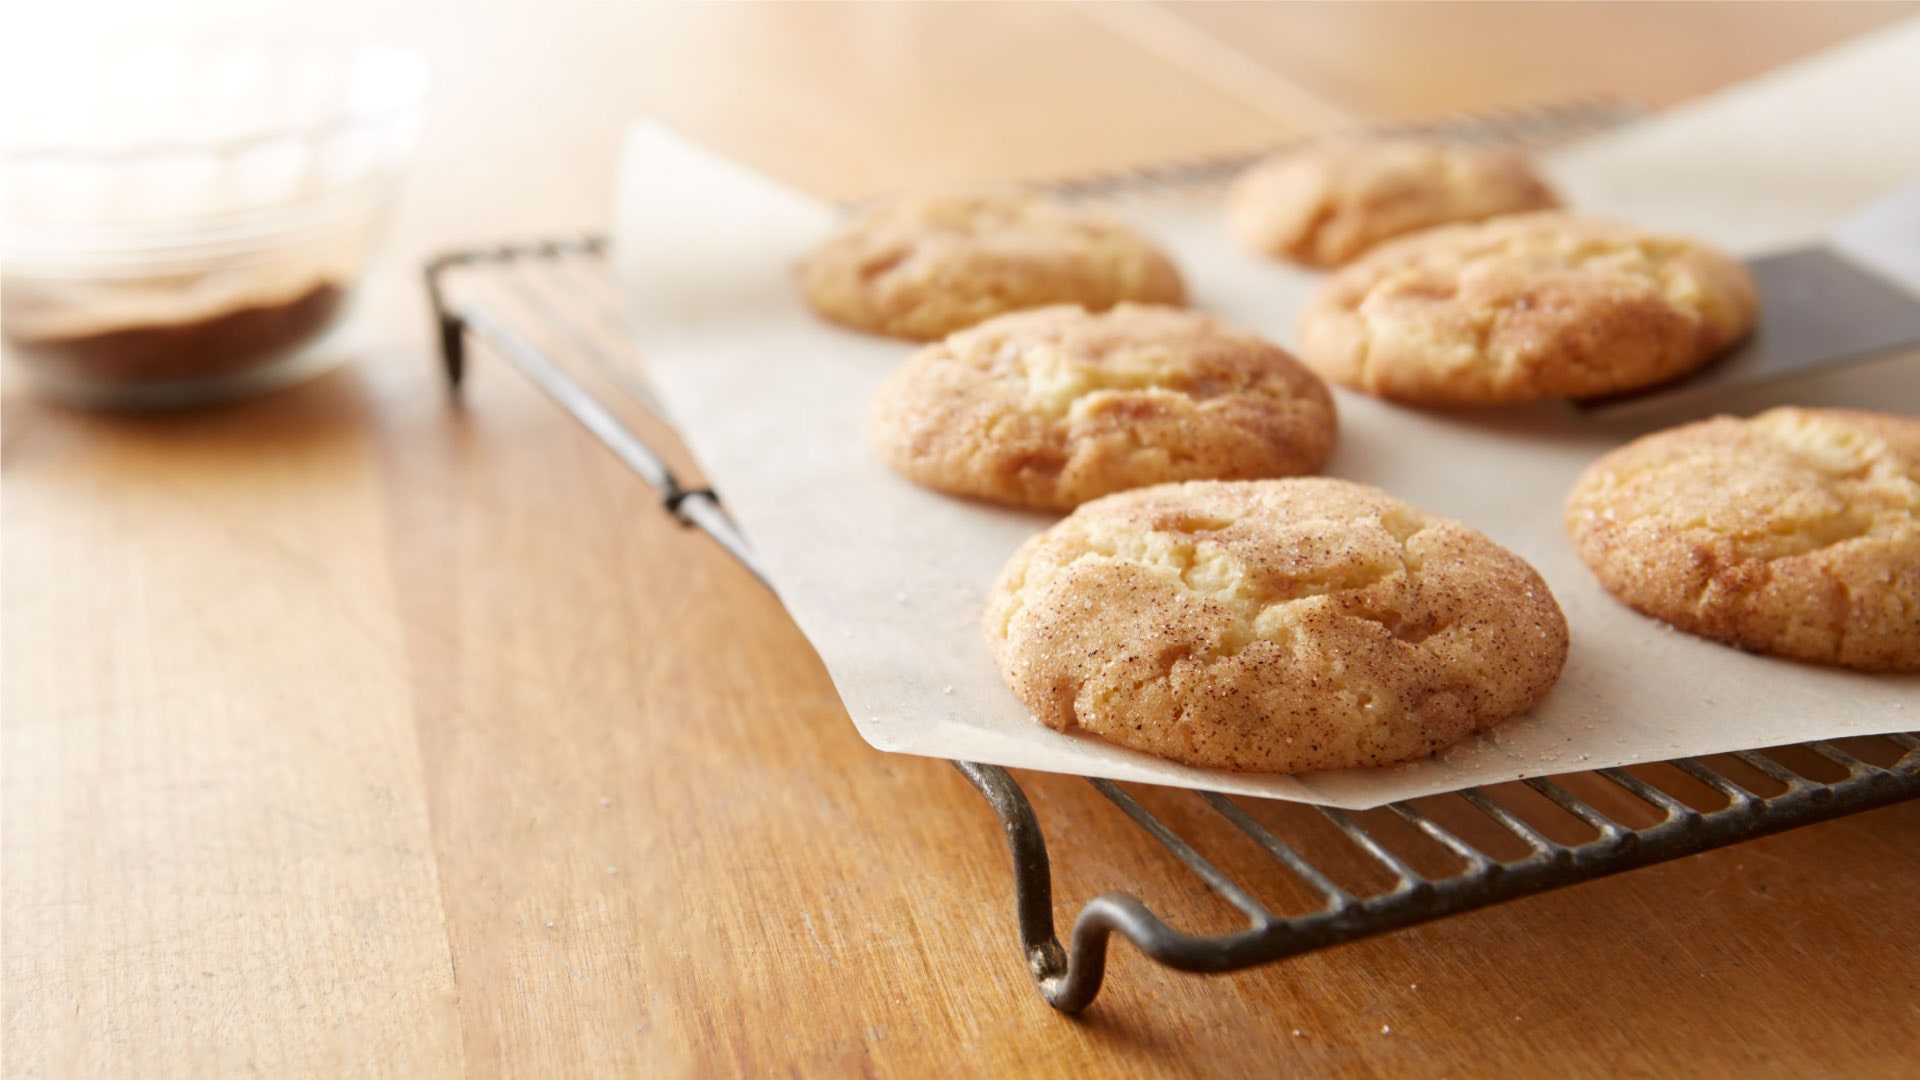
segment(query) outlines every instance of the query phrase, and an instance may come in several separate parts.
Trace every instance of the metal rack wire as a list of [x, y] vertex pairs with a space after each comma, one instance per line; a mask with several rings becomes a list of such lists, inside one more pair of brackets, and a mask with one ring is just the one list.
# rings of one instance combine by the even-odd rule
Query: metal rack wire
[[[1247, 922], [1241, 931], [1211, 935], [1182, 932], [1126, 892], [1101, 894], [1082, 906], [1064, 946], [1054, 927], [1051, 865], [1039, 819], [1018, 781], [1003, 767], [953, 763], [993, 807], [1012, 855], [1019, 938], [1030, 971], [1047, 1002], [1066, 1013], [1085, 1009], [1101, 988], [1110, 937], [1117, 932], [1154, 961], [1185, 971], [1225, 973], [1564, 886], [1920, 796], [1920, 737], [1898, 734], [1590, 772], [1465, 791], [1358, 814], [1327, 807], [1285, 808], [1319, 824], [1319, 835], [1276, 817], [1275, 804], [1208, 793], [1144, 789], [1139, 797], [1109, 780], [1088, 782]], [[541, 388], [657, 492], [667, 513], [709, 535], [764, 583], [766, 578], [715, 493], [668, 464], [672, 438], [633, 358], [604, 238], [589, 236], [461, 251], [434, 259], [425, 270], [448, 381], [457, 389], [466, 373], [469, 343], [481, 342]], [[1540, 145], [1613, 125], [1637, 110], [1609, 101], [1478, 117], [1422, 128], [1452, 137], [1508, 139]], [[1145, 167], [1045, 185], [1068, 195], [1110, 196], [1136, 190], [1202, 188], [1222, 182], [1258, 154]], [[1256, 876], [1286, 876], [1308, 900], [1302, 910], [1286, 911], [1202, 852], [1223, 842], [1215, 830], [1204, 840], [1184, 834], [1142, 800], [1149, 790], [1157, 803], [1175, 799], [1183, 822], [1211, 821], [1257, 853]], [[1360, 865], [1359, 884], [1331, 867]]]

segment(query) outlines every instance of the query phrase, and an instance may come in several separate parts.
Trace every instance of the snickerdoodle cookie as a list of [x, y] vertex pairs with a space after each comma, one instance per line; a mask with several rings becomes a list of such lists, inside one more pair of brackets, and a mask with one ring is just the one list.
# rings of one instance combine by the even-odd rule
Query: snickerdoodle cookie
[[1238, 240], [1255, 251], [1312, 266], [1339, 266], [1386, 239], [1438, 225], [1481, 220], [1501, 214], [1554, 208], [1559, 202], [1524, 154], [1514, 149], [1418, 139], [1340, 140], [1274, 156], [1244, 172], [1233, 185], [1227, 203], [1228, 226]]
[[1357, 390], [1413, 404], [1470, 405], [1611, 394], [1667, 381], [1704, 364], [1752, 329], [1760, 304], [1752, 276], [1738, 261], [1699, 243], [1554, 211], [1428, 230], [1384, 245], [1328, 279], [1309, 302], [1300, 320], [1302, 358], [1324, 376]]
[[1318, 471], [1333, 449], [1337, 428], [1334, 404], [1322, 381], [1279, 347], [1199, 313], [1177, 308], [1124, 304], [1101, 314], [1062, 305], [997, 317], [923, 349], [893, 374], [874, 399], [872, 440], [881, 457], [903, 475], [935, 489], [1004, 503], [1062, 510], [1116, 491], [1176, 480], [1263, 478]]
[[798, 274], [807, 301], [826, 318], [867, 331], [916, 340], [933, 340], [1000, 314], [1058, 303], [1076, 303], [1097, 311], [1125, 301], [1179, 304], [1185, 293], [1175, 266], [1139, 232], [1102, 214], [1043, 197], [1006, 192], [914, 196], [892, 201], [860, 215], [807, 258]]
[[1692, 633], [1758, 652], [1874, 671], [1920, 671], [1920, 420], [1880, 413], [1833, 409], [1776, 408], [1749, 420], [1721, 417], [1652, 434], [1605, 455], [1588, 468], [1568, 498], [1567, 524], [1579, 553], [1605, 587], [1628, 605]]
[[1134, 749], [1191, 764], [1244, 771], [1289, 772], [1387, 764], [1420, 757], [1533, 707], [1556, 681], [1568, 651], [1567, 625], [1545, 582], [1526, 562], [1465, 525], [1415, 509], [1377, 489], [1332, 478], [1171, 484], [1122, 493], [1090, 503], [1023, 546], [1008, 563], [994, 589], [982, 624], [993, 656], [1014, 693], [1049, 727], [1081, 730]]

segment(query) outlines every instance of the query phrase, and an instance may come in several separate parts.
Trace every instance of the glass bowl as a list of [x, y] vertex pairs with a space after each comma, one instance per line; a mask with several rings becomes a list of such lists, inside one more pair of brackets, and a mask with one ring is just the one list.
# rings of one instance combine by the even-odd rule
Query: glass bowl
[[349, 309], [381, 233], [400, 177], [424, 123], [428, 77], [424, 62], [410, 52], [379, 46], [333, 51], [287, 44], [149, 42], [76, 51], [45, 50], [7, 59], [0, 108], [0, 325], [8, 360], [57, 397], [88, 405], [134, 407], [189, 405], [265, 391], [313, 374], [345, 355], [328, 340]]

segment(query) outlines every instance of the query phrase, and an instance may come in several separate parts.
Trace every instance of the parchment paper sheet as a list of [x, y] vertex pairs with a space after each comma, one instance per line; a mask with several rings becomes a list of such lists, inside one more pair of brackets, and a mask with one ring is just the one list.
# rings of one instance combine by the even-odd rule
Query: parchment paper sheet
[[[806, 312], [791, 281], [791, 265], [833, 225], [833, 211], [650, 125], [632, 129], [623, 170], [617, 251], [639, 315], [641, 355], [681, 430], [764, 564], [784, 603], [821, 656], [862, 736], [884, 750], [1361, 808], [1477, 784], [1679, 756], [1920, 727], [1920, 678], [1863, 675], [1750, 655], [1670, 630], [1610, 600], [1576, 558], [1562, 530], [1560, 501], [1584, 463], [1627, 437], [1697, 415], [1671, 412], [1606, 426], [1557, 405], [1453, 414], [1414, 412], [1341, 391], [1342, 442], [1326, 473], [1379, 485], [1415, 504], [1474, 525], [1532, 562], [1547, 579], [1571, 623], [1573, 651], [1561, 682], [1538, 710], [1430, 760], [1396, 768], [1283, 777], [1195, 770], [1038, 725], [999, 680], [977, 627], [987, 589], [1012, 549], [1053, 519], [944, 497], [892, 475], [867, 448], [869, 396], [912, 346], [831, 327]], [[1559, 154], [1550, 165], [1573, 206], [1707, 238], [1744, 255], [1814, 239], [1852, 209], [1920, 172], [1920, 24], [1909, 24], [1693, 106]], [[1126, 204], [1118, 210], [1167, 246], [1188, 275], [1195, 305], [1291, 346], [1296, 312], [1315, 278], [1239, 253], [1225, 237], [1212, 204]], [[1850, 404], [1920, 414], [1920, 353], [1718, 401], [1719, 410], [1751, 412], [1775, 403]]]

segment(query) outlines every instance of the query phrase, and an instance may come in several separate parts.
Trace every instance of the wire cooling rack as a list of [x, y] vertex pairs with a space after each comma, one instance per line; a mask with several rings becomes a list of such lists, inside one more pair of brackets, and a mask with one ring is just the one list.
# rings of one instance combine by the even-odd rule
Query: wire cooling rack
[[[1110, 937], [1117, 932], [1150, 958], [1179, 970], [1210, 973], [1240, 969], [1859, 811], [1920, 796], [1920, 737], [1892, 734], [1615, 768], [1471, 789], [1360, 812], [1091, 780], [1087, 781], [1245, 920], [1245, 929], [1221, 934], [1184, 933], [1125, 891], [1096, 896], [1081, 908], [1064, 946], [1055, 931], [1051, 863], [1038, 818], [1018, 781], [1001, 766], [954, 762], [1000, 819], [1012, 858], [1019, 940], [1029, 969], [1046, 1001], [1066, 1013], [1084, 1009], [1100, 991]], [[604, 237], [586, 236], [472, 249], [438, 257], [425, 269], [447, 378], [457, 390], [466, 372], [469, 342], [481, 342], [541, 388], [656, 491], [669, 515], [706, 533], [764, 582], [751, 548], [725, 512], [716, 493], [700, 484], [641, 376]], [[1545, 146], [1612, 126], [1639, 113], [1632, 105], [1603, 100], [1469, 117], [1409, 128], [1459, 139], [1491, 139]], [[1079, 177], [1036, 186], [1067, 196], [1106, 197], [1217, 186], [1267, 150]], [[1233, 874], [1219, 854], [1231, 848]]]

